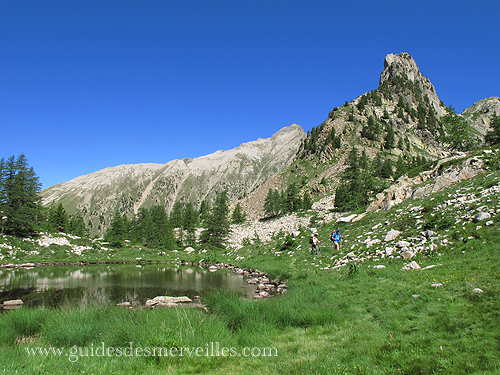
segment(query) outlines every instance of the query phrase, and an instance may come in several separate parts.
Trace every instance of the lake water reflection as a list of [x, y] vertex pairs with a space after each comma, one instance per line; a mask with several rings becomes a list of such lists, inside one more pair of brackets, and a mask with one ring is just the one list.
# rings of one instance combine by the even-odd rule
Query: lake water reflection
[[225, 289], [234, 290], [250, 297], [253, 293], [253, 288], [247, 287], [246, 279], [227, 270], [221, 269], [211, 273], [208, 269], [192, 266], [182, 266], [167, 264], [150, 264], [146, 265], [124, 264], [111, 265], [64, 266], [6, 269], [0, 269], [0, 301], [16, 299], [22, 299], [27, 306], [45, 306], [49, 307], [67, 304], [86, 304], [96, 302], [102, 304], [112, 304], [128, 301], [136, 301], [143, 306], [147, 299], [162, 295], [173, 296], [187, 296], [191, 298], [197, 295], [201, 295], [213, 289]]

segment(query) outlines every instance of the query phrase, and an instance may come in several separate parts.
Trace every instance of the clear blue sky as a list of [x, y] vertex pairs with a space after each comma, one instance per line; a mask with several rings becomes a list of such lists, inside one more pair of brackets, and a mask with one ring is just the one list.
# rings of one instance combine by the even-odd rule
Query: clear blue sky
[[140, 163], [165, 163], [174, 159], [206, 155], [221, 149], [231, 149], [245, 142], [269, 137], [283, 127], [296, 122], [307, 131], [321, 123], [333, 108], [377, 87], [386, 54], [407, 52], [412, 55], [423, 74], [430, 78], [443, 102], [461, 111], [480, 99], [500, 95], [500, 1], [410, 1], [381, 1], [179, 0], [17, 1], [0, 0], [0, 158], [25, 153], [45, 188], [111, 166]]

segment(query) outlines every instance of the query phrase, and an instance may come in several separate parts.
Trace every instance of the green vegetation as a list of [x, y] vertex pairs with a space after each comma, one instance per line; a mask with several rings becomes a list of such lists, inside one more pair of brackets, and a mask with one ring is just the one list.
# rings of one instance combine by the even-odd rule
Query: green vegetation
[[29, 166], [26, 156], [22, 154], [16, 159], [12, 155], [6, 162], [3, 157], [0, 161], [0, 233], [8, 234], [16, 236], [24, 236], [29, 237], [35, 233], [35, 225], [39, 211], [39, 207], [38, 202], [39, 198], [37, 194], [40, 190], [41, 185], [37, 176], [33, 168]]
[[495, 114], [492, 117], [491, 121], [490, 126], [493, 129], [487, 132], [485, 139], [485, 142], [490, 145], [500, 144], [500, 117]]
[[[307, 228], [303, 228], [301, 236], [293, 238], [284, 233], [277, 233], [272, 242], [248, 241], [242, 249], [234, 250], [217, 249], [214, 254], [218, 261], [261, 270], [271, 278], [285, 280], [289, 287], [287, 294], [263, 300], [247, 300], [232, 292], [218, 291], [202, 296], [208, 311], [184, 308], [145, 310], [129, 310], [112, 306], [66, 306], [56, 309], [20, 309], [0, 314], [0, 373], [93, 374], [175, 374], [198, 373], [252, 374], [259, 372], [270, 374], [485, 374], [499, 372], [500, 318], [499, 228], [500, 196], [500, 171], [490, 171], [422, 200], [406, 201], [386, 212], [371, 213], [355, 223], [340, 224], [344, 238], [340, 254], [333, 254], [326, 241], [331, 231], [331, 224], [318, 225], [323, 257], [312, 258], [309, 253]], [[137, 256], [147, 260], [174, 258], [172, 252], [165, 256], [152, 249], [125, 242], [121, 248], [107, 248], [98, 241], [79, 239], [70, 242], [88, 247], [81, 255], [69, 253], [58, 245], [42, 248], [34, 242], [3, 235], [0, 239], [2, 262], [89, 260], [94, 259], [135, 260]], [[388, 256], [376, 261], [373, 255], [396, 243], [382, 241], [390, 228], [402, 231], [398, 239], [416, 238], [422, 230], [433, 229], [436, 248], [426, 243], [413, 259], [422, 267], [436, 266], [430, 269], [401, 271], [401, 267], [410, 261]], [[153, 356], [144, 351], [141, 356], [96, 356], [103, 342], [106, 348], [157, 348], [174, 348], [175, 356]], [[260, 354], [267, 350], [268, 356], [178, 355], [198, 347], [205, 349], [212, 343], [243, 353], [244, 348], [260, 348]], [[365, 255], [365, 261], [350, 262], [344, 267], [334, 268], [335, 261], [351, 251]], [[486, 210], [492, 213], [492, 225], [472, 222], [476, 213]], [[206, 255], [199, 250], [191, 254], [176, 252], [178, 261], [197, 261]], [[83, 356], [52, 355], [50, 349], [83, 350]], [[367, 237], [382, 240], [370, 247], [364, 242]], [[47, 355], [27, 355], [38, 348], [47, 351]], [[13, 246], [13, 255], [7, 252], [6, 245]], [[497, 154], [487, 156], [489, 160], [498, 158]], [[96, 354], [84, 356], [93, 348]], [[483, 293], [473, 292], [478, 287]], [[387, 266], [377, 270], [376, 265]]]
[[477, 141], [474, 139], [471, 127], [468, 123], [467, 119], [457, 114], [454, 108], [450, 106], [447, 109], [447, 114], [441, 118], [441, 121], [448, 134], [448, 135], [444, 137], [444, 142], [449, 144], [450, 150], [467, 151], [471, 150], [477, 146]]

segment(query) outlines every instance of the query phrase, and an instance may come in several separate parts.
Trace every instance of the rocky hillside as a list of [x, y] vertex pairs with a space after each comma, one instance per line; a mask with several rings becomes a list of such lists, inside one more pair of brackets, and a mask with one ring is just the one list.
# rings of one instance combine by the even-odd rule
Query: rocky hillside
[[115, 211], [131, 216], [137, 213], [140, 208], [160, 204], [165, 205], [169, 212], [175, 201], [183, 199], [198, 205], [205, 199], [211, 200], [217, 193], [227, 189], [230, 200], [234, 200], [244, 197], [263, 184], [290, 164], [305, 137], [305, 133], [301, 127], [295, 124], [282, 129], [269, 138], [246, 143], [227, 151], [218, 151], [209, 155], [192, 159], [173, 160], [165, 164], [149, 164], [123, 165], [109, 168], [57, 185], [41, 191], [43, 205], [62, 202], [68, 214], [82, 213], [93, 234], [101, 234], [110, 221]]
[[[332, 202], [332, 195], [340, 182], [348, 154], [352, 147], [356, 147], [360, 154], [364, 151], [371, 160], [379, 154], [395, 163], [400, 157], [407, 161], [418, 156], [428, 161], [436, 161], [451, 156], [449, 150], [442, 140], [447, 135], [447, 131], [441, 121], [442, 116], [447, 115], [447, 109], [438, 96], [435, 88], [429, 79], [422, 74], [413, 58], [408, 53], [388, 54], [384, 61], [384, 68], [380, 75], [379, 86], [375, 90], [368, 92], [341, 106], [333, 108], [324, 122], [307, 134], [307, 137], [293, 164], [283, 173], [242, 200], [242, 205], [252, 218], [262, 217], [264, 201], [269, 188], [285, 189], [288, 183], [297, 183], [303, 192], [309, 192], [315, 201], [325, 198]], [[500, 98], [489, 98], [480, 101], [464, 111], [461, 116], [465, 117], [478, 138], [487, 133], [492, 114], [500, 115]]]
[[490, 127], [491, 118], [493, 114], [500, 116], [500, 97], [492, 97], [490, 98], [483, 99], [463, 111], [462, 115], [470, 119], [474, 127], [478, 130], [480, 134], [484, 136], [486, 134]]

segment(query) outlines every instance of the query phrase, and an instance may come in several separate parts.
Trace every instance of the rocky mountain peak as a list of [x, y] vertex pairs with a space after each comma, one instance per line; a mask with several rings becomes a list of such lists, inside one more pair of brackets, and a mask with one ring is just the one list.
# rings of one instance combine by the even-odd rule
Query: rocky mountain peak
[[380, 75], [379, 86], [382, 87], [386, 82], [398, 86], [405, 86], [405, 82], [411, 82], [410, 84], [414, 91], [421, 93], [421, 98], [413, 98], [422, 100], [429, 101], [437, 115], [440, 116], [444, 115], [446, 111], [445, 107], [437, 95], [434, 87], [428, 78], [422, 75], [416, 63], [409, 53], [404, 52], [399, 54], [388, 54], [384, 61], [384, 69]]
[[416, 63], [412, 57], [407, 53], [403, 53], [399, 54], [389, 54], [385, 57], [384, 64], [384, 69], [380, 76], [379, 86], [381, 85], [386, 81], [392, 81], [393, 77], [397, 75], [400, 76], [404, 75], [413, 82], [415, 82], [415, 79], [421, 75], [418, 67]]

